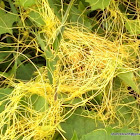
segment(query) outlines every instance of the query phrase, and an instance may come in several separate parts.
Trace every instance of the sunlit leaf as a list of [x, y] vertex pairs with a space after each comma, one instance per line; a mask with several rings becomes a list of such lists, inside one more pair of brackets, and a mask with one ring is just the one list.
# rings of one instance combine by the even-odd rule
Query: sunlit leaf
[[25, 8], [31, 7], [31, 6], [36, 4], [36, 0], [16, 0], [15, 2], [16, 4], [24, 7]]
[[73, 135], [71, 139], [72, 140], [78, 140], [77, 133], [74, 131]]
[[32, 11], [29, 13], [29, 17], [34, 23], [35, 21], [36, 25], [40, 27], [41, 26], [45, 25], [45, 23], [42, 18], [38, 11]]
[[93, 139], [98, 140], [119, 140], [117, 139], [122, 140], [132, 140], [136, 139], [134, 140], [139, 140], [139, 136], [134, 136], [130, 134], [135, 133], [137, 132], [135, 132], [131, 129], [124, 128], [120, 129], [114, 129], [110, 127], [108, 127], [104, 129], [98, 129], [91, 132], [83, 136], [81, 140], [95, 140]]
[[84, 0], [89, 3], [91, 7], [91, 10], [95, 10], [99, 9], [103, 10], [107, 7], [109, 6], [110, 0]]
[[137, 85], [134, 80], [134, 76], [133, 72], [127, 72], [125, 73], [121, 73], [117, 75], [121, 80], [122, 80], [128, 85], [132, 87], [132, 89], [139, 93], [139, 89], [138, 89]]
[[12, 28], [13, 23], [16, 21], [17, 21], [17, 15], [15, 15], [11, 13], [6, 13], [4, 10], [0, 9], [0, 34], [7, 33], [8, 33], [12, 34], [13, 33]]
[[130, 34], [135, 35], [140, 34], [140, 21], [138, 20], [128, 20], [125, 22], [125, 26], [127, 30], [128, 30]]
[[[62, 134], [68, 139], [71, 139], [73, 137], [74, 131], [77, 135], [78, 140], [79, 139], [84, 135], [98, 128], [103, 127], [103, 124], [102, 123], [89, 118], [80, 116], [80, 114], [75, 114], [77, 113], [73, 114], [70, 118], [65, 121], [67, 122], [61, 123], [62, 129], [66, 132]], [[79, 109], [78, 111], [80, 111]]]
[[35, 94], [31, 96], [31, 99], [33, 107], [36, 111], [41, 111], [42, 112], [46, 110], [47, 108], [48, 110], [48, 103], [44, 97], [40, 96], [39, 96], [36, 94]]

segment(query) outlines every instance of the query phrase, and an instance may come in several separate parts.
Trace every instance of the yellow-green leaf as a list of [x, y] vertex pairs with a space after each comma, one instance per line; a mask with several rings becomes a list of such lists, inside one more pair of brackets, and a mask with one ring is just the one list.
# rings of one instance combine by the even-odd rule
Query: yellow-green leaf
[[140, 34], [140, 21], [138, 20], [127, 20], [125, 24], [125, 26], [128, 31], [131, 35], [135, 35]]
[[91, 10], [95, 10], [99, 9], [103, 10], [107, 7], [109, 6], [110, 0], [84, 0], [89, 3], [91, 7]]
[[17, 16], [11, 13], [6, 13], [4, 10], [0, 9], [0, 34], [8, 33], [12, 34], [12, 26], [15, 21], [17, 21]]
[[135, 81], [134, 80], [134, 76], [133, 72], [124, 72], [126, 73], [122, 73], [118, 74], [118, 77], [122, 80], [128, 85], [132, 87], [132, 89], [139, 93], [139, 90]]

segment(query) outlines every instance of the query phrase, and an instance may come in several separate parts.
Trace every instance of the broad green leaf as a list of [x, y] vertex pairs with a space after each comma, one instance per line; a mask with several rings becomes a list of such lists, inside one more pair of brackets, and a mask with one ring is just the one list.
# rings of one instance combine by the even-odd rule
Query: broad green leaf
[[[80, 3], [80, 6], [78, 8], [73, 5], [69, 14], [69, 18], [68, 18], [67, 22], [76, 23], [76, 26], [78, 23], [81, 27], [81, 25], [87, 27], [85, 28], [91, 29], [92, 27], [92, 20], [87, 17], [87, 13], [86, 10], [84, 14], [82, 8], [85, 8], [83, 7], [82, 7], [82, 3]], [[79, 9], [80, 8], [82, 9]]]
[[107, 140], [106, 137], [106, 131], [102, 129], [100, 130], [96, 129], [98, 130], [94, 130], [94, 131], [87, 134], [83, 136], [80, 140], [95, 140], [93, 139], [98, 140]]
[[2, 62], [8, 57], [9, 53], [4, 53], [6, 52], [1, 53], [0, 51], [0, 62]]
[[136, 139], [134, 140], [139, 140], [140, 136], [134, 136], [133, 133], [136, 134], [136, 132], [131, 129], [126, 128], [118, 129], [114, 129], [110, 127], [108, 127], [104, 129], [98, 129], [91, 132], [86, 135], [85, 135], [80, 139], [83, 140], [95, 140], [93, 139], [98, 140], [132, 140]]
[[48, 104], [47, 100], [43, 97], [41, 96], [37, 96], [39, 95], [35, 94], [31, 96], [31, 99], [33, 107], [36, 111], [38, 111], [42, 112], [46, 110], [47, 108], [48, 110]]
[[42, 18], [40, 14], [39, 15], [39, 11], [31, 11], [29, 14], [29, 18], [34, 22], [35, 22], [36, 25], [40, 27], [41, 26], [45, 25], [45, 23]]
[[77, 136], [78, 140], [79, 139], [84, 135], [98, 128], [103, 127], [104, 127], [102, 123], [86, 117], [80, 116], [80, 114], [79, 113], [75, 114], [77, 113], [73, 114], [70, 118], [65, 121], [67, 122], [61, 123], [61, 125], [62, 129], [67, 133], [63, 133], [63, 134], [66, 138], [66, 139], [70, 140], [73, 136], [73, 133], [76, 132]]
[[117, 75], [120, 79], [124, 81], [127, 85], [131, 86], [133, 90], [134, 90], [138, 93], [139, 93], [139, 89], [138, 89], [137, 85], [134, 80], [134, 76], [133, 72], [127, 72], [125, 73], [121, 73]]
[[53, 8], [53, 10], [55, 14], [59, 19], [61, 21], [62, 20], [61, 13], [61, 9], [60, 11], [61, 7], [61, 1], [59, 0], [48, 0], [49, 5], [52, 10]]
[[[118, 117], [122, 122], [127, 123], [131, 122], [132, 120], [131, 121], [132, 117], [131, 119], [132, 112], [133, 110], [131, 108], [124, 105], [121, 105], [117, 107], [116, 113], [118, 116]], [[134, 103], [134, 98], [132, 97], [130, 97], [128, 101], [129, 101], [131, 102], [126, 102], [126, 104], [129, 103], [131, 103], [133, 101]], [[124, 102], [122, 103], [125, 104], [125, 102], [123, 99]]]
[[15, 2], [16, 4], [24, 7], [25, 8], [31, 7], [31, 6], [36, 4], [36, 0], [16, 0]]
[[0, 34], [8, 33], [12, 34], [13, 33], [12, 30], [12, 26], [15, 21], [17, 21], [17, 16], [11, 13], [7, 13], [1, 9], [0, 10]]
[[127, 30], [128, 30], [131, 35], [136, 35], [140, 34], [140, 21], [138, 20], [128, 20], [125, 22], [125, 26]]
[[29, 64], [24, 64], [26, 65], [22, 64], [17, 68], [16, 74], [16, 78], [18, 79], [25, 80], [30, 80], [32, 78], [34, 70], [35, 71], [36, 70], [32, 64], [28, 63]]
[[95, 10], [99, 9], [103, 10], [107, 7], [109, 6], [110, 0], [84, 0], [89, 3], [91, 7], [91, 10]]
[[[137, 123], [139, 120], [138, 115], [140, 112], [138, 111], [135, 115], [133, 114], [134, 112], [133, 108], [137, 108], [137, 105], [135, 101], [136, 101], [134, 97], [133, 96], [129, 96], [127, 97], [122, 99], [120, 102], [121, 105], [117, 106], [116, 110], [116, 114], [119, 121], [120, 120], [121, 123], [126, 125], [126, 126], [130, 128], [131, 127], [135, 127], [133, 126], [138, 127], [139, 127], [139, 124]], [[129, 105], [129, 106], [126, 105], [130, 104]]]
[[80, 1], [78, 5], [78, 9], [81, 11], [84, 11], [86, 7], [85, 7], [81, 1]]
[[73, 137], [72, 136], [71, 140], [78, 140], [77, 134], [74, 130]]
[[1, 102], [2, 98], [4, 98], [9, 94], [11, 93], [13, 89], [9, 88], [0, 88], [0, 100]]
[[8, 98], [7, 97], [7, 95], [9, 95], [12, 91], [14, 89], [8, 88], [0, 88], [0, 114], [5, 108], [5, 104], [9, 101], [4, 99]]

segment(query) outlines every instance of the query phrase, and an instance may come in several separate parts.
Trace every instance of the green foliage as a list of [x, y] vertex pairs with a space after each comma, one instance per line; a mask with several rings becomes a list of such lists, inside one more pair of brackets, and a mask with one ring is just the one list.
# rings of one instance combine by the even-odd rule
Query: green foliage
[[126, 29], [128, 30], [131, 35], [136, 35], [140, 34], [140, 21], [138, 20], [127, 20], [125, 24]]
[[[139, 136], [133, 136], [134, 131], [131, 129], [124, 128], [120, 129], [114, 129], [110, 127], [108, 127], [104, 129], [98, 129], [92, 132], [88, 133], [88, 134], [83, 136], [81, 139], [82, 140], [91, 140], [95, 139], [102, 140], [119, 140], [117, 139], [122, 140], [131, 140], [136, 139], [134, 140], [139, 140]], [[129, 135], [124, 135], [127, 134]]]
[[[97, 36], [102, 36], [113, 42], [112, 38], [118, 36], [118, 31], [116, 27], [117, 24], [124, 25], [123, 32], [126, 36], [124, 44], [127, 42], [127, 37], [135, 41], [133, 36], [140, 34], [140, 23], [138, 19], [133, 19], [133, 15], [132, 10], [125, 6], [127, 2], [122, 1], [120, 5], [115, 0], [113, 1], [116, 7], [115, 11], [107, 11], [110, 4], [111, 4], [111, 0], [66, 0], [48, 0], [49, 4], [53, 11], [60, 21], [61, 25], [54, 36], [47, 42], [43, 30], [45, 24], [43, 17], [40, 12], [43, 8], [38, 0], [14, 0], [16, 2], [3, 0], [4, 1], [0, 1], [0, 87], [0, 113], [4, 111], [5, 107], [9, 101], [7, 98], [13, 89], [9, 87], [5, 88], [4, 80], [12, 80], [16, 83], [18, 81], [26, 82], [34, 78], [34, 73], [38, 67], [38, 72], [43, 65], [48, 70], [46, 76], [51, 85], [52, 90], [58, 85], [53, 85], [54, 79], [54, 73], [59, 60], [58, 54], [61, 46], [60, 45], [64, 33], [66, 28], [65, 26], [80, 26], [82, 31], [84, 26], [91, 31], [89, 32], [97, 33]], [[63, 131], [61, 132], [67, 140], [91, 140], [95, 139], [104, 140], [131, 140], [133, 139], [138, 140], [140, 136], [124, 136], [120, 135], [116, 136], [111, 135], [111, 133], [132, 133], [135, 131], [127, 128], [139, 128], [139, 107], [134, 97], [126, 93], [126, 89], [122, 89], [123, 82], [138, 93], [140, 93], [138, 85], [140, 71], [137, 72], [139, 65], [136, 69], [137, 76], [131, 71], [121, 71], [115, 78], [112, 76], [113, 81], [111, 87], [105, 84], [103, 89], [88, 91], [81, 96], [65, 101], [70, 95], [66, 93], [59, 93], [57, 96], [58, 101], [62, 101], [62, 111], [60, 115], [68, 111], [72, 108], [77, 110], [68, 119], [61, 123]], [[30, 107], [40, 114], [48, 110], [50, 105], [46, 98], [37, 94], [28, 95], [20, 99], [19, 104], [24, 107], [18, 110], [23, 116], [26, 114], [24, 109]], [[111, 122], [108, 122], [110, 118], [104, 121], [104, 124], [99, 120], [91, 119], [90, 113], [94, 117], [103, 105], [102, 103], [107, 101], [103, 101], [104, 96], [108, 95], [111, 93], [111, 106], [115, 111], [118, 121], [116, 119], [108, 128], [103, 125]], [[59, 132], [55, 132], [54, 139], [59, 140], [63, 139]], [[135, 49], [128, 49], [128, 52], [132, 52], [133, 57], [139, 57]], [[91, 98], [80, 108], [76, 109], [78, 103], [82, 103], [87, 98]], [[122, 123], [126, 124], [127, 127], [118, 129], [112, 126], [118, 127]], [[122, 95], [123, 98], [118, 100], [113, 98], [118, 95], [116, 93]], [[115, 109], [112, 104], [117, 101], [120, 101]], [[133, 0], [129, 3], [134, 6], [135, 0]], [[101, 116], [105, 116], [106, 112], [101, 112]], [[26, 58], [17, 55], [22, 53]], [[99, 92], [100, 93], [92, 98], [94, 94]], [[133, 12], [137, 15], [136, 8]], [[23, 32], [27, 31], [27, 37]], [[21, 136], [19, 139], [27, 139]], [[42, 56], [43, 62], [39, 61]], [[140, 9], [140, 2], [138, 2], [138, 6]], [[105, 17], [101, 18], [102, 16], [102, 11]], [[86, 56], [90, 51], [85, 49], [87, 52]], [[8, 129], [6, 124], [4, 130]], [[32, 59], [28, 61], [24, 58]], [[122, 16], [116, 16], [118, 13]], [[28, 50], [28, 47], [31, 51], [31, 54]], [[119, 21], [119, 17], [121, 17], [121, 21]], [[119, 91], [114, 94], [114, 91]], [[137, 117], [133, 114], [138, 114]], [[107, 34], [111, 31], [110, 35]], [[109, 91], [113, 89], [113, 92]], [[93, 105], [91, 108], [90, 104]], [[136, 109], [138, 112], [135, 113]], [[98, 106], [98, 109], [95, 107]], [[115, 24], [116, 20], [118, 20]]]
[[134, 90], [139, 93], [139, 90], [135, 81], [134, 80], [134, 76], [133, 72], [127, 72], [125, 73], [120, 73], [118, 76], [119, 78], [123, 80], [126, 84], [132, 87], [133, 89]]
[[29, 14], [29, 18], [34, 22], [35, 22], [36, 25], [40, 27], [41, 26], [45, 25], [45, 23], [42, 19], [39, 13], [39, 11], [31, 11]]
[[16, 0], [15, 4], [16, 2], [16, 4], [25, 8], [31, 7], [32, 6], [36, 4], [36, 0]]
[[85, 135], [98, 128], [104, 127], [102, 126], [104, 125], [100, 122], [96, 120], [96, 121], [87, 117], [84, 117], [82, 116], [77, 112], [81, 111], [83, 111], [78, 109], [70, 118], [65, 121], [67, 122], [61, 123], [61, 125], [62, 129], [66, 132], [62, 134], [69, 140], [73, 137], [75, 138], [76, 137], [79, 139], [81, 139], [83, 135]]
[[48, 103], [45, 98], [42, 97], [37, 95], [38, 94], [35, 94], [31, 96], [31, 100], [33, 108], [37, 111], [43, 112], [44, 111], [48, 109]]
[[1, 0], [0, 2], [0, 6], [1, 8], [5, 8], [5, 5], [3, 1]]
[[78, 140], [78, 138], [76, 133], [75, 130], [71, 139], [72, 140]]
[[95, 1], [91, 0], [84, 0], [90, 4], [92, 10], [96, 10], [99, 9], [103, 10], [107, 7], [109, 6], [110, 0], [93, 0]]
[[4, 10], [0, 9], [0, 16], [1, 14], [0, 19], [0, 34], [8, 33], [12, 34], [13, 33], [12, 28], [13, 23], [17, 21], [17, 15], [15, 15], [11, 13], [6, 13]]
[[26, 80], [30, 80], [33, 76], [33, 72], [36, 70], [33, 65], [29, 63], [24, 65], [25, 64], [21, 64], [20, 62], [20, 66], [17, 68], [16, 73], [16, 78], [19, 79]]
[[0, 88], [0, 114], [3, 110], [4, 112], [5, 106], [8, 101], [6, 100], [8, 95], [12, 92], [13, 89], [9, 88]]
[[0, 62], [4, 62], [2, 61], [4, 60], [8, 57], [9, 53], [4, 52], [6, 53], [3, 52], [2, 54], [0, 51]]

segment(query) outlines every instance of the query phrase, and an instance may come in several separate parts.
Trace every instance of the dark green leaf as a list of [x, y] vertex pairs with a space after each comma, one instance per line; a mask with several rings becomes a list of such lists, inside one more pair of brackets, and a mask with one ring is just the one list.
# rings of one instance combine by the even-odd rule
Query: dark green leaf
[[30, 80], [32, 78], [33, 74], [36, 69], [35, 68], [32, 64], [28, 63], [28, 64], [23, 65], [25, 64], [21, 64], [18, 68], [16, 72], [16, 78], [19, 79], [26, 80]]

